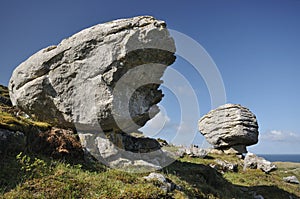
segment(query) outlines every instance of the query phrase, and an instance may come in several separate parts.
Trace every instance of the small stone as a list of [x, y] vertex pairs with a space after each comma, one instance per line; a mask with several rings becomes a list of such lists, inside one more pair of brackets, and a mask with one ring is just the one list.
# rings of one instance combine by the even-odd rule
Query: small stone
[[244, 160], [244, 171], [246, 168], [255, 169], [260, 169], [266, 173], [268, 173], [272, 171], [277, 169], [277, 166], [271, 162], [264, 159], [264, 158], [256, 156], [255, 154], [251, 153], [247, 153]]
[[208, 154], [208, 150], [204, 149], [191, 145], [190, 147], [183, 146], [179, 146], [176, 152], [175, 151], [175, 155], [181, 157], [181, 158], [185, 156], [183, 155], [188, 155], [189, 157], [198, 158], [205, 158]]
[[215, 160], [215, 161], [217, 165], [220, 165], [216, 168], [218, 168], [218, 170], [222, 170], [224, 172], [230, 171], [233, 172], [237, 172], [238, 170], [238, 164], [229, 162], [224, 160], [225, 161], [218, 159]]
[[159, 173], [151, 173], [147, 176], [143, 177], [144, 179], [149, 180], [156, 180], [162, 183], [163, 184], [159, 187], [166, 192], [170, 192], [176, 189], [180, 190], [182, 188], [180, 187], [175, 184], [170, 180], [166, 178], [165, 177], [165, 176]]
[[148, 176], [144, 177], [144, 179], [149, 180], [153, 180], [154, 179], [160, 181], [162, 183], [166, 183], [167, 181], [165, 177], [163, 177], [165, 176], [159, 173], [150, 173]]
[[287, 176], [289, 177], [285, 177], [282, 179], [286, 182], [294, 184], [299, 184], [300, 183], [296, 176]]
[[212, 148], [213, 149], [209, 149], [209, 153], [220, 155], [221, 155], [225, 153], [221, 150]]

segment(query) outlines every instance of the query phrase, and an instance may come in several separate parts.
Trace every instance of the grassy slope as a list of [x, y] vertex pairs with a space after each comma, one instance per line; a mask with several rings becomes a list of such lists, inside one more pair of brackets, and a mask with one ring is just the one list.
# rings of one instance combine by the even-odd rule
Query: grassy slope
[[[214, 158], [230, 159], [239, 162], [237, 158], [225, 156], [224, 157], [216, 156], [211, 156], [211, 159], [202, 159], [185, 157], [176, 161], [172, 164], [160, 171], [175, 183], [181, 187], [181, 189], [167, 194], [158, 188], [159, 182], [147, 182], [142, 178], [145, 174], [128, 173], [111, 169], [97, 163], [70, 163], [52, 160], [44, 157], [37, 158], [29, 155], [23, 155], [18, 158], [10, 157], [6, 158], [5, 164], [1, 163], [0, 169], [1, 185], [0, 191], [3, 198], [234, 198], [253, 198], [251, 192], [254, 191], [262, 195], [266, 198], [288, 198], [291, 196], [300, 198], [300, 190], [299, 186], [282, 182], [282, 176], [295, 175], [300, 178], [299, 164], [293, 166], [285, 169], [285, 164], [281, 164], [280, 169], [270, 174], [266, 174], [258, 170], [248, 170], [244, 172], [241, 170], [237, 173], [228, 172], [223, 175], [204, 165], [214, 161]], [[30, 160], [26, 159], [30, 156]]]
[[[280, 169], [270, 174], [266, 174], [258, 170], [251, 170], [243, 171], [240, 160], [233, 156], [212, 155], [207, 159], [192, 158], [186, 157], [179, 159], [172, 164], [158, 172], [162, 173], [182, 188], [169, 193], [163, 192], [159, 187], [159, 182], [154, 181], [150, 182], [145, 181], [142, 177], [148, 174], [127, 173], [110, 169], [96, 162], [85, 162], [75, 159], [67, 161], [57, 160], [37, 154], [7, 154], [1, 157], [0, 166], [0, 198], [253, 198], [252, 190], [262, 195], [266, 198], [288, 198], [291, 196], [300, 198], [300, 186], [286, 183], [282, 181], [282, 177], [290, 175], [296, 175], [300, 180], [300, 165], [293, 163], [277, 163]], [[12, 130], [29, 131], [33, 128], [48, 129], [48, 124], [38, 122], [21, 117], [16, 117], [10, 112], [11, 108], [0, 104], [0, 127]], [[235, 173], [229, 172], [222, 174], [207, 166], [211, 163], [216, 159], [221, 159], [239, 163], [239, 172]], [[7, 95], [6, 89], [2, 86], [0, 95]]]

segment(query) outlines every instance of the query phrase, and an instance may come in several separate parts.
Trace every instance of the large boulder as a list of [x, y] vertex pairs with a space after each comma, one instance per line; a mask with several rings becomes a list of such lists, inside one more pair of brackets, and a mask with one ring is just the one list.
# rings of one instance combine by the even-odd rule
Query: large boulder
[[[175, 61], [175, 46], [174, 41], [170, 36], [165, 23], [150, 16], [142, 16], [126, 19], [122, 19], [94, 26], [81, 31], [66, 39], [56, 46], [51, 46], [39, 51], [18, 66], [14, 71], [9, 83], [9, 90], [12, 103], [30, 115], [34, 115], [37, 119], [50, 123], [59, 127], [76, 129], [86, 152], [110, 165], [130, 165], [131, 163], [149, 165], [159, 168], [165, 158], [160, 150], [159, 143], [155, 140], [131, 137], [128, 133], [135, 132], [160, 111], [156, 105], [163, 97], [162, 91], [158, 89], [162, 81], [160, 80], [167, 66]], [[155, 152], [154, 156], [144, 155], [148, 152]], [[157, 154], [162, 157], [158, 160], [154, 158]]]
[[103, 131], [110, 131], [118, 129], [130, 131], [134, 131], [141, 127], [159, 111], [156, 105], [162, 98], [163, 94], [158, 88], [161, 82], [161, 78], [166, 67], [174, 62], [175, 45], [166, 28], [165, 22], [157, 20], [149, 16], [141, 16], [127, 19], [122, 19], [94, 26], [81, 31], [66, 39], [56, 46], [47, 47], [34, 54], [15, 69], [9, 83], [10, 98], [13, 104], [42, 121], [53, 123], [58, 126], [75, 128], [76, 124], [88, 127], [100, 125]]
[[206, 139], [214, 148], [219, 149], [227, 153], [247, 153], [246, 146], [252, 145], [258, 143], [258, 124], [255, 116], [249, 109], [237, 104], [226, 104], [221, 106], [216, 109], [211, 111], [200, 119], [198, 124], [200, 133], [204, 135]]

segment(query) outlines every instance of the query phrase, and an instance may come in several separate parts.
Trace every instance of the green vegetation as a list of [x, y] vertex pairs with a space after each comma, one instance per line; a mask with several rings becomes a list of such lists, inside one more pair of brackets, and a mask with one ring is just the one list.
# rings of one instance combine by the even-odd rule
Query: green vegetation
[[295, 198], [300, 197], [300, 186], [283, 182], [282, 177], [289, 175], [295, 175], [300, 179], [300, 170], [299, 164], [286, 168], [284, 163], [280, 163], [280, 168], [276, 171], [270, 174], [266, 174], [259, 170], [251, 170], [243, 171], [240, 165], [239, 172], [227, 172], [222, 174], [206, 165], [212, 163], [218, 158], [240, 162], [240, 160], [232, 156], [211, 155], [209, 159], [202, 159], [185, 157], [176, 161], [172, 164], [158, 172], [162, 173], [168, 178], [181, 187], [182, 189], [167, 193], [159, 188], [160, 183], [155, 181], [147, 181], [142, 178], [148, 173], [128, 173], [108, 168], [96, 162], [67, 162], [60, 160], [54, 160], [44, 157], [21, 153], [13, 157], [11, 156], [3, 158], [6, 159], [0, 165], [0, 192], [3, 198], [253, 198], [253, 192], [263, 195], [266, 198], [288, 198], [292, 196]]
[[36, 121], [20, 116], [15, 116], [11, 113], [6, 112], [2, 111], [4, 109], [0, 109], [0, 128], [2, 128], [14, 131], [30, 132], [31, 131], [35, 128], [37, 128], [41, 130], [46, 130], [50, 128], [51, 126], [50, 124], [42, 122]]
[[168, 195], [161, 190], [161, 189], [151, 182], [147, 182], [142, 178], [143, 174], [135, 174], [127, 173], [107, 168], [97, 163], [83, 164], [70, 164], [66, 162], [43, 159], [22, 154], [18, 154], [15, 160], [10, 159], [10, 164], [3, 167], [1, 167], [1, 175], [7, 172], [9, 172], [5, 174], [18, 175], [14, 178], [10, 178], [1, 176], [1, 183], [2, 187], [0, 189], [3, 198], [160, 198]]
[[[33, 131], [37, 129], [44, 130], [48, 130], [51, 126], [50, 124], [42, 122], [32, 120], [32, 119], [24, 117], [22, 111], [16, 108], [7, 105], [0, 102], [0, 128], [7, 129], [13, 131], [21, 131], [25, 133]], [[1, 85], [0, 86], [0, 97], [4, 98], [9, 101], [9, 94], [7, 88]], [[16, 116], [17, 114], [18, 112], [20, 116]]]
[[[181, 162], [182, 166], [177, 170], [182, 172], [183, 166], [187, 172], [183, 174], [186, 178], [189, 172], [190, 174], [189, 178], [191, 183], [195, 183], [197, 188], [203, 192], [208, 188], [210, 193], [216, 193], [216, 195], [221, 198], [230, 198], [229, 196], [237, 198], [246, 198], [250, 194], [255, 192], [255, 193], [263, 195], [266, 198], [288, 198], [291, 196], [300, 198], [300, 186], [283, 182], [282, 178], [290, 175], [294, 175], [300, 180], [300, 163], [276, 163], [278, 170], [274, 171], [269, 174], [265, 174], [265, 173], [259, 170], [253, 170], [249, 169], [245, 171], [243, 171], [242, 161], [234, 156], [230, 155], [221, 155], [211, 154], [205, 159], [185, 157], [178, 160]], [[235, 173], [236, 172], [226, 172], [221, 176], [223, 177], [214, 183], [220, 183], [219, 186], [213, 186], [213, 184], [207, 187], [207, 183], [197, 183], [197, 178], [195, 178], [195, 172], [196, 166], [194, 169], [195, 164], [199, 166], [202, 165], [208, 165], [214, 163], [216, 159], [226, 160], [232, 163], [238, 163], [239, 167], [239, 171]], [[220, 186], [225, 186], [226, 188], [224, 191]], [[196, 181], [191, 180], [194, 178]]]
[[[161, 183], [157, 181], [147, 181], [142, 178], [150, 173], [128, 173], [111, 169], [93, 160], [84, 160], [77, 155], [71, 156], [68, 159], [60, 155], [60, 159], [54, 159], [48, 155], [35, 152], [28, 150], [25, 152], [17, 154], [12, 153], [4, 154], [0, 154], [0, 198], [103, 198], [207, 198], [211, 199], [216, 198], [241, 198], [245, 199], [249, 198], [253, 198], [254, 193], [263, 195], [266, 198], [278, 199], [285, 198], [300, 198], [300, 186], [283, 182], [282, 178], [290, 175], [294, 175], [300, 180], [300, 164], [294, 163], [276, 163], [279, 169], [269, 174], [266, 174], [259, 170], [249, 170], [243, 171], [241, 160], [234, 156], [228, 155], [222, 155], [210, 154], [206, 159], [185, 157], [179, 159], [170, 165], [157, 172], [160, 172], [181, 188], [167, 193], [160, 188]], [[50, 124], [40, 122], [21, 116], [16, 116], [15, 112], [19, 110], [0, 103], [0, 128], [8, 129], [12, 131], [20, 131], [24, 132], [28, 140], [30, 136], [37, 136], [36, 131], [49, 130]], [[226, 172], [223, 174], [211, 168], [209, 165], [214, 164], [216, 159], [225, 160], [239, 165], [238, 172]], [[57, 142], [69, 146], [65, 140], [71, 138], [67, 136], [59, 138]], [[55, 142], [51, 142], [39, 151], [46, 151], [46, 147], [50, 147], [57, 148]], [[8, 97], [8, 93], [4, 87], [0, 87], [0, 95]], [[177, 150], [175, 146], [166, 146], [165, 149], [173, 152]], [[38, 141], [33, 147], [42, 146], [44, 142]], [[43, 136], [56, 136], [50, 133]], [[165, 143], [161, 139], [160, 142]]]

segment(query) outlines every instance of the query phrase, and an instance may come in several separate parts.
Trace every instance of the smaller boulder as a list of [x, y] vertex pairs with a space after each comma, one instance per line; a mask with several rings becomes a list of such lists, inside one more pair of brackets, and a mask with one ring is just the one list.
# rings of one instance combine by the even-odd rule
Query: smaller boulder
[[253, 169], [261, 169], [263, 172], [268, 173], [272, 171], [277, 169], [277, 166], [271, 162], [264, 159], [264, 158], [256, 156], [255, 154], [251, 153], [247, 153], [244, 160], [244, 170], [248, 168]]
[[208, 155], [208, 151], [204, 149], [197, 147], [193, 145], [192, 145], [189, 147], [183, 146], [179, 147], [175, 154], [175, 155], [180, 157], [184, 157], [184, 155], [188, 155], [189, 157], [198, 158], [203, 158], [207, 156]]
[[258, 125], [256, 117], [249, 109], [238, 104], [226, 104], [221, 106], [216, 109], [211, 111], [202, 117], [198, 122], [199, 130], [209, 143], [216, 149], [218, 149], [228, 154], [241, 154], [247, 152], [246, 147], [258, 143]]
[[300, 183], [296, 176], [287, 176], [289, 177], [284, 177], [283, 180], [288, 183], [295, 184], [299, 184]]
[[263, 158], [259, 157], [260, 159], [257, 163], [257, 168], [260, 169], [266, 173], [268, 173], [272, 171], [277, 169], [277, 166], [271, 162], [266, 160]]

